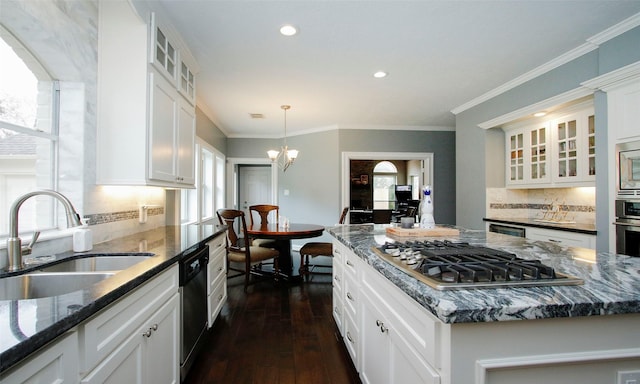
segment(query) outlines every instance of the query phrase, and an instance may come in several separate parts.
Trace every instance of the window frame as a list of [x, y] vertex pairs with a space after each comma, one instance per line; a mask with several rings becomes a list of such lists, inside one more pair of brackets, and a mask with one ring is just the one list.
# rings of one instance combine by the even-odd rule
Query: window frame
[[[0, 120], [0, 129], [32, 137], [37, 141], [44, 140], [45, 152], [48, 152], [47, 156], [48, 170], [38, 175], [42, 168], [38, 165], [43, 163], [38, 156], [40, 152], [36, 151], [33, 156], [34, 164], [33, 173], [23, 175], [30, 175], [34, 177], [34, 184], [37, 189], [48, 189], [59, 190], [59, 176], [60, 110], [60, 82], [52, 78], [42, 65], [21, 41], [15, 38], [0, 24], [0, 37], [5, 44], [9, 46], [24, 65], [33, 75], [37, 81], [36, 88], [36, 119], [33, 127], [22, 125]], [[19, 229], [21, 233], [28, 234], [37, 231], [50, 231], [59, 229], [59, 219], [58, 206], [54, 199], [37, 197], [24, 202], [25, 206], [32, 206], [31, 221], [24, 219], [25, 209], [21, 210], [22, 224]], [[24, 193], [29, 192], [34, 188], [26, 186], [27, 190], [14, 193], [10, 196], [4, 192], [5, 201], [0, 202], [3, 211], [9, 211], [15, 199]], [[9, 225], [8, 216], [0, 220], [0, 238], [9, 237]], [[10, 154], [2, 159], [9, 160]], [[4, 191], [7, 184], [1, 186]], [[2, 175], [11, 175], [9, 172]], [[44, 182], [39, 185], [38, 181]], [[43, 126], [43, 122], [48, 124]], [[43, 144], [35, 144], [39, 146]]]

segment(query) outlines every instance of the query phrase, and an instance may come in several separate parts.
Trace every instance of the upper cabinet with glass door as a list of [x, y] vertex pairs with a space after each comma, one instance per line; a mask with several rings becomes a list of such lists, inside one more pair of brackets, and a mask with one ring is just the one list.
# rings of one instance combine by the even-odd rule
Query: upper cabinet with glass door
[[150, 56], [150, 61], [156, 70], [168, 79], [173, 84], [183, 97], [193, 105], [195, 105], [196, 87], [195, 89], [196, 80], [194, 72], [196, 67], [195, 60], [187, 49], [181, 48], [180, 39], [176, 33], [161, 24], [157, 19], [156, 14], [151, 14], [151, 26], [154, 38], [154, 42]]
[[554, 183], [572, 183], [578, 185], [590, 185], [595, 182], [595, 118], [593, 106], [569, 112], [551, 122], [555, 141], [555, 147], [552, 178]]
[[531, 188], [573, 186], [588, 186], [593, 185], [595, 178], [595, 118], [591, 102], [577, 104], [543, 119], [533, 120], [505, 126], [506, 156], [505, 162], [506, 168], [506, 187]]
[[507, 150], [507, 185], [514, 186], [540, 184], [549, 182], [548, 139], [548, 124], [543, 122], [512, 129], [509, 129], [506, 134]]

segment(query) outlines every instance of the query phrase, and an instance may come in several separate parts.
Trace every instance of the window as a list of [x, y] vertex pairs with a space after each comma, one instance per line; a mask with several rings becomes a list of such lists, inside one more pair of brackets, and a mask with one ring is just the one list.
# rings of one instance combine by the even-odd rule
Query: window
[[[8, 212], [15, 199], [24, 193], [38, 189], [55, 189], [58, 134], [58, 86], [24, 46], [3, 28], [0, 25], [0, 105], [0, 212]], [[55, 212], [56, 204], [52, 199], [46, 197], [29, 199], [22, 206], [20, 212], [20, 232], [55, 228], [56, 221]], [[0, 236], [8, 236], [8, 214], [1, 214], [0, 219]]]
[[223, 155], [201, 139], [197, 139], [196, 152], [197, 150], [196, 165], [196, 189], [182, 190], [181, 201], [181, 223], [185, 224], [198, 223], [217, 223], [216, 210], [224, 207], [224, 178], [225, 159]]
[[373, 174], [373, 209], [395, 209], [395, 194], [394, 187], [397, 183], [397, 169], [395, 165], [388, 161], [381, 161], [374, 167]]

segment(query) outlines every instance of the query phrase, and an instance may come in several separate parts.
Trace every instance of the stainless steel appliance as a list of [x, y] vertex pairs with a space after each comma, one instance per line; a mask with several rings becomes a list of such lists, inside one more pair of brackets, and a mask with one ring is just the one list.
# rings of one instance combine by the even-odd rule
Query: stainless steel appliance
[[472, 288], [486, 288], [561, 285], [578, 285], [584, 283], [581, 279], [558, 272], [538, 260], [522, 259], [511, 253], [485, 247], [474, 246], [464, 242], [440, 241], [409, 241], [402, 243], [387, 243], [374, 249], [383, 259], [434, 288], [440, 290]]
[[509, 226], [498, 224], [493, 224], [493, 223], [489, 225], [489, 231], [491, 232], [519, 237], [526, 237], [526, 229], [521, 227], [517, 227]]
[[615, 200], [615, 212], [616, 220], [614, 223], [616, 227], [616, 253], [640, 257], [640, 200]]
[[181, 300], [181, 338], [182, 342], [180, 351], [181, 381], [184, 379], [201, 347], [207, 327], [207, 266], [209, 258], [209, 247], [205, 245], [204, 247], [195, 247], [186, 251], [179, 265], [179, 281]]
[[617, 178], [617, 190], [618, 196], [625, 197], [636, 197], [640, 198], [640, 141], [632, 141], [634, 142], [621, 143], [616, 145]]

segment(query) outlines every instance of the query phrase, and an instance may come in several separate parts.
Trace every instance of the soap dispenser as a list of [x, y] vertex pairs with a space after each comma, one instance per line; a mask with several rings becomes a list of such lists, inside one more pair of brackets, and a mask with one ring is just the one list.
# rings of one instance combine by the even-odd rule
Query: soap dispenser
[[85, 252], [91, 250], [93, 245], [92, 242], [92, 232], [89, 228], [87, 219], [82, 219], [82, 227], [76, 227], [73, 234], [73, 252]]

